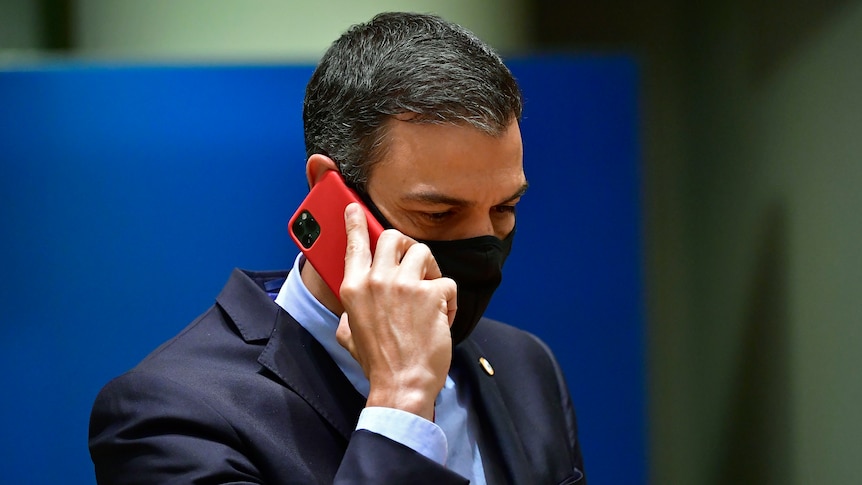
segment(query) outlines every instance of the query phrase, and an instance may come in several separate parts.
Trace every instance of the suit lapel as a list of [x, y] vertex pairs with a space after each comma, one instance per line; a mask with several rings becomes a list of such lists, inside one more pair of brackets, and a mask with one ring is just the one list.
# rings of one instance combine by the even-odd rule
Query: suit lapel
[[365, 404], [365, 398], [356, 391], [322, 346], [288, 314], [281, 309], [274, 333], [257, 361], [281, 379], [284, 384], [298, 394], [348, 440], [355, 428], [359, 415]]
[[365, 404], [365, 398], [356, 391], [325, 350], [305, 329], [271, 299], [261, 287], [261, 281], [275, 277], [284, 277], [287, 273], [246, 273], [236, 270], [216, 301], [222, 307], [237, 327], [246, 342], [269, 339], [257, 361], [267, 369], [284, 385], [296, 393], [348, 440], [354, 430], [359, 414]]
[[[529, 472], [530, 468], [522, 441], [515, 427], [504, 401], [497, 381], [505, 376], [492, 375], [479, 363], [479, 358], [484, 356], [482, 350], [476, 342], [468, 339], [454, 349], [453, 363], [466, 378], [472, 390], [471, 395], [484, 432], [480, 442], [480, 447], [483, 452], [483, 465], [489, 478], [489, 483], [497, 483], [491, 478], [500, 477], [513, 484], [529, 484], [533, 482]], [[492, 456], [486, 457], [486, 452], [490, 452]]]

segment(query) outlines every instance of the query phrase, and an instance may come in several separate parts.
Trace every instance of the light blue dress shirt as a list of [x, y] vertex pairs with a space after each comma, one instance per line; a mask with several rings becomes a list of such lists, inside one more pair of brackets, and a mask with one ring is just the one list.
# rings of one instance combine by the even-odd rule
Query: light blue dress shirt
[[[472, 407], [468, 386], [464, 385], [458, 386], [458, 375], [451, 372], [435, 402], [435, 423], [411, 413], [391, 408], [367, 407], [361, 412], [356, 429], [363, 429], [377, 433], [402, 444], [425, 456], [470, 479], [471, 483], [484, 485], [486, 481], [478, 445], [478, 422]], [[358, 392], [367, 398], [369, 390], [369, 382], [357, 361], [337, 342], [335, 334], [340, 318], [323, 306], [306, 288], [299, 275], [306, 258], [300, 254], [296, 259], [292, 269], [274, 301], [285, 310], [321, 344]]]

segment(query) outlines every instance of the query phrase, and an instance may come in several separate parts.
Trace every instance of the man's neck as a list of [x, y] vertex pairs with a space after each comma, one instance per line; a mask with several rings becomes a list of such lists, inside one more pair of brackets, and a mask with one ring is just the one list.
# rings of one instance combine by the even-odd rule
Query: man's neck
[[339, 317], [344, 311], [343, 307], [338, 299], [329, 288], [317, 272], [307, 260], [301, 270], [301, 276], [303, 283], [311, 294], [322, 304], [329, 310]]

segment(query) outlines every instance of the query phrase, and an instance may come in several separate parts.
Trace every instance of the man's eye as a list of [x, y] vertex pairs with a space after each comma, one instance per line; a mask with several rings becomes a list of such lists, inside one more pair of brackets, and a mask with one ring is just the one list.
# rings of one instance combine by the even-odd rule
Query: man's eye
[[422, 215], [428, 220], [434, 222], [439, 222], [444, 221], [452, 215], [452, 211], [446, 211], [442, 212], [427, 212]]
[[515, 212], [515, 206], [513, 205], [502, 205], [500, 206], [495, 206], [494, 209], [497, 213], [502, 214], [514, 214]]

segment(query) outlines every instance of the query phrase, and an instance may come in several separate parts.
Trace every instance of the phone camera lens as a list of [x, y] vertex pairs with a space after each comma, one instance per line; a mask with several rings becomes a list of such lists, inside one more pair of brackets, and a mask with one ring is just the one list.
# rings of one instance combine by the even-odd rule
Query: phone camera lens
[[320, 235], [320, 227], [309, 211], [305, 210], [297, 217], [291, 229], [299, 242], [307, 249], [311, 247]]

